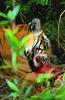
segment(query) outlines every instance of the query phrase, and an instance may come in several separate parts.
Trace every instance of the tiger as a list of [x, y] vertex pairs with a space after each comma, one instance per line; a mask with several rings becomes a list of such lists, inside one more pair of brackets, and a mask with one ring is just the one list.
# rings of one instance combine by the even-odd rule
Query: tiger
[[[21, 55], [17, 57], [18, 61], [22, 62], [21, 63], [20, 67], [18, 68], [16, 72], [15, 71], [11, 71], [11, 69], [8, 70], [10, 71], [6, 70], [6, 74], [9, 75], [10, 73], [10, 76], [14, 74], [15, 73], [15, 76], [19, 77], [21, 79], [25, 79], [30, 81], [35, 82], [36, 80], [37, 75], [33, 73], [35, 72], [33, 71], [32, 70], [31, 66], [29, 62], [30, 62], [30, 57], [32, 58], [33, 53], [35, 53], [37, 53], [33, 55], [36, 55], [38, 52], [38, 54], [43, 53], [41, 54], [45, 54], [48, 56], [46, 57], [51, 57], [52, 55], [51, 44], [49, 40], [46, 36], [44, 32], [42, 31], [38, 31], [37, 33], [39, 34], [34, 34], [35, 32], [30, 28], [34, 26], [32, 26], [29, 24], [19, 24], [21, 25], [17, 25], [15, 26], [20, 28], [19, 29], [16, 35], [16, 37], [20, 40], [25, 36], [29, 34], [33, 34], [31, 35], [31, 39], [26, 42], [26, 48], [24, 52], [24, 55]], [[12, 52], [11, 51], [11, 47], [8, 42], [6, 38], [5, 39], [4, 28], [7, 28], [5, 27], [0, 27], [0, 62], [4, 64], [7, 64], [7, 62], [11, 63], [11, 56]], [[9, 25], [8, 27], [12, 29], [11, 25], [10, 27]], [[27, 52], [29, 52], [28, 54], [27, 56]], [[32, 51], [33, 51], [35, 52], [32, 53]], [[30, 53], [31, 55], [29, 58]], [[35, 20], [31, 21], [34, 22], [34, 21]], [[32, 62], [35, 63], [35, 61]], [[11, 74], [12, 72], [13, 74]], [[32, 76], [34, 77], [31, 77]]]
[[[0, 27], [0, 66], [5, 65], [7, 65], [8, 61], [11, 65], [13, 63], [11, 61], [12, 57], [12, 55], [11, 57], [12, 53], [11, 46], [9, 44], [6, 38], [5, 37], [4, 29], [6, 28], [6, 27]], [[26, 59], [22, 56], [18, 56], [17, 59], [19, 61], [23, 64], [22, 65], [16, 72], [12, 70], [11, 72], [11, 69], [6, 69], [3, 71], [3, 67], [1, 70], [0, 68], [1, 71], [0, 72], [3, 74], [2, 72], [5, 72], [4, 73], [4, 75], [1, 75], [3, 77], [8, 75], [9, 77], [12, 75], [12, 77], [14, 73], [17, 74], [18, 78], [20, 75], [21, 79], [24, 75], [25, 78], [25, 73], [24, 72], [28, 71], [26, 72], [30, 71], [29, 65]], [[28, 25], [26, 24], [22, 24], [14, 26], [19, 28], [19, 29], [16, 35], [16, 37], [20, 40], [25, 36], [29, 34], [30, 33], [28, 29]], [[12, 26], [8, 26], [7, 28], [8, 28], [12, 29]], [[23, 72], [20, 70], [25, 70]], [[23, 75], [20, 74], [24, 73], [23, 74]], [[23, 65], [24, 63], [24, 67]], [[15, 74], [14, 76], [16, 76]], [[11, 75], [9, 75], [9, 74], [10, 74]], [[11, 74], [11, 73], [12, 73], [12, 74]]]
[[[39, 56], [44, 60], [44, 59], [50, 62], [48, 63], [50, 63], [53, 55], [52, 52], [51, 43], [49, 39], [46, 35], [41, 28], [41, 24], [40, 19], [36, 18], [35, 18], [29, 23], [30, 27], [29, 27], [31, 32], [33, 33], [34, 37], [31, 44], [31, 47], [27, 46], [29, 47], [25, 49], [27, 49], [27, 52], [25, 53], [28, 59], [32, 59], [29, 61], [30, 65], [31, 67], [32, 65], [31, 69], [34, 71], [33, 65], [34, 65], [35, 68], [37, 64], [36, 61], [36, 60], [34, 56], [38, 54], [38, 58]], [[31, 65], [33, 63], [35, 64]], [[32, 51], [32, 56], [31, 54]], [[42, 55], [43, 55], [44, 56], [42, 56]], [[41, 56], [40, 56], [40, 55], [41, 55]]]

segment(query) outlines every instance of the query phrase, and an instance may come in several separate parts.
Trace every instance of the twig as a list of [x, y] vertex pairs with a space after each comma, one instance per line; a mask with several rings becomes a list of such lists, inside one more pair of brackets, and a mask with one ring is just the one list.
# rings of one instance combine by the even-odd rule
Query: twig
[[58, 46], [60, 49], [60, 45], [62, 47], [65, 52], [65, 49], [62, 45], [59, 40], [60, 36], [60, 24], [62, 15], [65, 13], [65, 9], [60, 15], [59, 19], [58, 28]]
[[[26, 23], [26, 22], [28, 20], [21, 11], [19, 15], [20, 15], [20, 19], [21, 19], [22, 23]], [[23, 16], [21, 17], [21, 16]], [[23, 17], [23, 18], [22, 18]], [[25, 21], [26, 20], [26, 21]]]
[[[15, 7], [15, 0], [12, 0], [12, 6], [14, 10]], [[14, 30], [15, 26], [15, 20], [12, 24], [12, 27]]]

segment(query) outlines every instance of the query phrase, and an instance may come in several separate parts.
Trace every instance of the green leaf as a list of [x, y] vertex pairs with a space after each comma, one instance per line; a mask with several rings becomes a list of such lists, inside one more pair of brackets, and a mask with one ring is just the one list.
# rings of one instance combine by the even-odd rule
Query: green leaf
[[61, 5], [65, 5], [65, 0], [64, 2], [60, 2]]
[[6, 64], [1, 65], [0, 68], [1, 69], [5, 68], [4, 69], [12, 68], [12, 64], [8, 61], [3, 59], [3, 62]]
[[4, 69], [2, 68], [7, 69], [12, 68], [12, 66], [9, 62], [8, 64], [0, 66], [0, 69]]
[[27, 46], [26, 47], [27, 40], [28, 42], [29, 38], [30, 40], [32, 35], [30, 34], [28, 35], [27, 35], [24, 37], [23, 38], [20, 42], [19, 47], [20, 45], [20, 55], [23, 54], [24, 51]]
[[43, 5], [47, 5], [49, 0], [36, 0], [34, 1]]
[[28, 35], [27, 35], [24, 37], [23, 38], [20, 42], [20, 46], [21, 48], [24, 47], [25, 49], [26, 43], [30, 38], [31, 40], [32, 35], [30, 34]]
[[9, 20], [10, 19], [11, 21], [13, 14], [11, 10], [10, 9], [7, 14]]
[[39, 96], [41, 100], [43, 100], [44, 97], [44, 100], [55, 100], [55, 93], [50, 90], [50, 88], [45, 88], [47, 89], [43, 90], [44, 91], [40, 93]]
[[0, 65], [0, 69], [4, 69], [2, 68], [7, 69], [12, 68], [12, 65], [2, 65], [1, 67]]
[[19, 5], [15, 7], [12, 12], [13, 14], [12, 20], [14, 20], [18, 14], [20, 9], [20, 5]]
[[14, 80], [13, 80], [16, 85], [19, 83], [19, 80], [15, 78]]
[[32, 85], [30, 85], [26, 91], [24, 95], [25, 100], [26, 99], [32, 88]]
[[46, 6], [48, 4], [48, 0], [45, 0], [44, 4], [45, 2]]
[[62, 79], [64, 82], [65, 80], [65, 72]]
[[0, 21], [0, 26], [3, 26], [9, 24], [9, 21]]
[[65, 100], [65, 93], [63, 93], [59, 95], [56, 95], [55, 99], [58, 100]]
[[65, 93], [65, 85], [64, 85], [58, 90], [60, 94], [61, 94]]
[[14, 51], [19, 52], [19, 41], [15, 35], [14, 35], [12, 30], [10, 29], [5, 29], [5, 36], [11, 46]]
[[19, 12], [20, 8], [20, 5], [16, 6], [13, 10], [9, 10], [7, 14], [8, 18], [12, 21], [14, 21]]
[[12, 50], [12, 64], [14, 69], [17, 69], [16, 62], [17, 57], [17, 53], [16, 52]]
[[14, 98], [18, 97], [19, 96], [18, 92], [12, 92], [12, 94], [11, 92], [9, 96], [13, 97]]
[[7, 19], [8, 18], [7, 15], [1, 12], [0, 11], [0, 16], [6, 18]]
[[16, 85], [12, 82], [8, 80], [6, 80], [7, 83], [10, 88], [16, 92], [19, 92], [19, 90]]
[[17, 26], [13, 31], [13, 34], [16, 35], [19, 29]]
[[[1, 65], [0, 68], [1, 69], [9, 69], [13, 68], [11, 63], [5, 60], [4, 61], [5, 64]], [[22, 64], [18, 63], [16, 64], [16, 68], [17, 68]]]
[[26, 81], [23, 81], [21, 87], [21, 91], [20, 89], [21, 93], [21, 95], [26, 85]]
[[29, 100], [35, 100], [39, 99], [39, 96], [38, 95], [34, 95], [32, 96], [31, 96]]
[[55, 75], [52, 74], [40, 74], [37, 78], [37, 82], [39, 83], [43, 83], [42, 82], [51, 78]]

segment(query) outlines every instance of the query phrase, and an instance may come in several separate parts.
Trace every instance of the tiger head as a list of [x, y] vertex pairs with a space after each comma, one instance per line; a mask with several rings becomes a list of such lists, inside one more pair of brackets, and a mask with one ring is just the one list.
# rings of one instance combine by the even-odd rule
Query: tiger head
[[44, 50], [44, 51], [47, 55], [47, 56], [51, 58], [52, 56], [52, 50], [50, 41], [46, 34], [44, 33], [41, 27], [41, 22], [39, 18], [34, 18], [29, 24], [29, 28], [30, 30], [33, 34], [36, 39], [35, 38], [35, 43], [37, 39], [42, 42], [41, 45]]
[[35, 18], [29, 23], [30, 29], [31, 31], [35, 33], [40, 31], [41, 29], [41, 23], [39, 18]]

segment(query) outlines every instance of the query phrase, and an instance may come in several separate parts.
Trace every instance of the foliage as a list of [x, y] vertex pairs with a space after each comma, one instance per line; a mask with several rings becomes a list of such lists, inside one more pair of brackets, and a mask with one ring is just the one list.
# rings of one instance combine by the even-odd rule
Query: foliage
[[[31, 35], [27, 35], [24, 37], [22, 38], [24, 39], [18, 40], [18, 39], [15, 34], [17, 33], [17, 31], [15, 30], [19, 30], [15, 28], [14, 30], [12, 30], [8, 28], [9, 29], [5, 29], [5, 36], [12, 49], [12, 63], [13, 67], [12, 68], [16, 69], [17, 67], [16, 61], [17, 57], [18, 56], [22, 55], [22, 54], [24, 51], [26, 47], [26, 41], [30, 39], [31, 37]], [[15, 32], [16, 32], [16, 33], [15, 33]]]
[[[37, 3], [41, 3], [42, 5], [44, 4], [44, 5], [47, 5], [48, 4], [49, 0], [35, 0], [35, 2], [37, 2]], [[33, 0], [34, 1], [34, 0]]]
[[29, 10], [31, 6], [34, 2], [39, 4], [46, 5], [47, 5], [49, 0], [30, 0], [27, 2], [24, 3], [24, 5], [22, 1], [21, 4], [21, 10], [22, 12], [26, 12], [26, 14]]
[[[65, 59], [64, 61], [65, 57], [65, 51], [60, 45], [60, 49], [58, 46], [58, 20], [53, 20], [55, 21], [50, 20], [46, 22], [45, 22], [42, 27], [42, 28], [46, 34], [49, 38], [51, 42], [52, 46], [52, 48], [54, 55], [55, 55], [59, 58], [56, 59], [57, 63], [58, 64], [65, 63]], [[59, 34], [60, 38], [60, 42], [63, 46], [65, 49], [65, 41], [64, 40], [65, 36], [64, 31], [65, 33], [65, 16], [63, 16], [61, 20], [60, 27], [60, 31], [59, 29], [60, 33]], [[59, 51], [59, 52], [58, 53], [58, 51]]]
[[35, 3], [39, 3], [43, 5], [47, 5], [49, 1], [50, 0], [31, 0], [25, 1], [17, 0], [19, 1], [13, 0], [5, 0], [4, 4], [6, 5], [7, 9], [10, 8], [11, 4], [12, 6], [14, 2], [15, 5], [20, 4], [21, 4], [21, 11], [23, 11], [27, 12], [32, 4], [32, 3], [37, 2]]
[[[5, 33], [5, 37], [10, 45], [12, 49], [12, 66], [14, 67], [11, 67], [11, 65], [7, 63], [7, 66], [5, 66], [2, 68], [6, 67], [7, 68], [8, 66], [8, 69], [10, 65], [11, 68], [17, 69], [19, 64], [16, 63], [17, 57], [18, 56], [22, 55], [22, 54], [24, 51], [26, 47], [26, 44], [25, 46], [27, 39], [28, 41], [31, 37], [31, 35], [27, 35], [20, 40], [19, 41], [17, 37], [16, 36], [16, 35], [18, 31], [20, 29], [15, 26], [15, 28], [14, 29], [6, 28], [4, 29]], [[1, 25], [6, 25], [10, 22], [12, 25], [12, 27], [14, 23], [13, 23], [15, 19], [18, 14], [20, 7], [20, 5], [16, 6], [13, 10], [10, 10], [6, 13], [8, 14], [5, 14], [1, 12], [0, 11], [0, 16], [4, 17], [6, 20], [6, 24], [5, 21], [1, 21], [0, 25], [3, 26]]]
[[[28, 90], [27, 88], [25, 92], [26, 82], [27, 81], [22, 82], [21, 88], [20, 89], [18, 88], [16, 83], [10, 82], [12, 81], [6, 80], [6, 81], [8, 85], [12, 91], [8, 97], [7, 98], [8, 100], [10, 96], [11, 97], [15, 99], [22, 100], [44, 100], [42, 99], [47, 100], [64, 100], [65, 96], [65, 73], [62, 80], [61, 81], [60, 86], [56, 87], [58, 88], [54, 87], [50, 87], [49, 78], [50, 78], [54, 75], [47, 74], [43, 74], [42, 76], [42, 74], [37, 78], [37, 82], [43, 85], [42, 86], [43, 87], [44, 87], [44, 85], [43, 83], [45, 82], [46, 85], [47, 83], [47, 87], [44, 88], [46, 89], [43, 88], [43, 91], [41, 93], [37, 93], [37, 90], [36, 93], [32, 96], [28, 97], [30, 92], [31, 92], [32, 86], [31, 84], [28, 88]], [[0, 24], [1, 26], [5, 25], [12, 24], [13, 20], [14, 22], [19, 12], [19, 10], [23, 12], [26, 12], [26, 14], [29, 10], [32, 4], [32, 3], [36, 2], [34, 3], [40, 4], [38, 3], [45, 5], [47, 5], [48, 4], [50, 0], [29, 0], [27, 3], [26, 0], [23, 4], [23, 2], [20, 3], [20, 1], [18, 0], [17, 1], [15, 0], [11, 1], [13, 0], [6, 0], [5, 1], [4, 3], [9, 6], [6, 7], [6, 9], [9, 9], [13, 4], [14, 3], [16, 5], [18, 5], [18, 6], [14, 6], [16, 7], [12, 10], [8, 10], [7, 14], [5, 14], [1, 12], [0, 11], [0, 16], [1, 16], [6, 20], [1, 21]], [[18, 65], [16, 62], [17, 56], [21, 54], [25, 49], [26, 45], [25, 47], [25, 44], [27, 40], [27, 39], [31, 38], [31, 36], [27, 36], [23, 38], [23, 39], [19, 41], [16, 37], [17, 31], [18, 33], [18, 28], [14, 28], [14, 30], [12, 30], [8, 28], [9, 29], [5, 29], [5, 34], [6, 38], [11, 46], [12, 50], [12, 65], [10, 65], [7, 61], [8, 65], [9, 66], [4, 65], [6, 66], [2, 66], [2, 68], [10, 68], [13, 64], [14, 69], [16, 69]], [[56, 19], [54, 20], [45, 21], [45, 23], [43, 22], [44, 23], [43, 28], [46, 33], [50, 38], [52, 40], [55, 42], [54, 40], [54, 36], [57, 44], [57, 32], [58, 20]], [[64, 15], [61, 22], [60, 37], [62, 37], [62, 40], [64, 40], [65, 34], [64, 35], [65, 29], [65, 18]], [[61, 5], [65, 5], [65, 1], [63, 0], [61, 0], [60, 6]], [[57, 86], [57, 81], [56, 83], [57, 79], [53, 85]], [[65, 43], [64, 45], [65, 42], [61, 41], [65, 47]], [[52, 14], [52, 19], [54, 16], [52, 12]], [[51, 12], [54, 10], [49, 10], [48, 13], [49, 11]], [[19, 3], [21, 4], [21, 9], [20, 7]], [[51, 8], [52, 6], [50, 5], [49, 7]], [[55, 14], [57, 13], [55, 10]], [[56, 45], [55, 43], [54, 47], [55, 49], [55, 45]], [[62, 56], [64, 56], [63, 54]], [[46, 11], [46, 8], [45, 9]]]
[[12, 24], [13, 20], [14, 21], [18, 14], [19, 13], [20, 5], [16, 6], [13, 10], [9, 10], [7, 13], [7, 14], [2, 13], [4, 12], [0, 12], [0, 16], [4, 18], [6, 19], [0, 22], [0, 26], [1, 26], [5, 25], [9, 23]]
[[[14, 30], [9, 29], [5, 29], [5, 36], [7, 40], [12, 48], [12, 63], [15, 69], [16, 63], [16, 59], [19, 54], [19, 57], [21, 53], [21, 56], [24, 51], [26, 47], [26, 41], [30, 39], [31, 37], [31, 35], [27, 35], [24, 37], [22, 38], [24, 39], [18, 40], [18, 38], [14, 35], [18, 32], [15, 30], [19, 30], [15, 28]], [[13, 33], [16, 32], [15, 34]]]
[[55, 76], [52, 74], [46, 73], [48, 74], [40, 74], [37, 78], [37, 83], [39, 84], [43, 84], [43, 83], [47, 84], [47, 86], [48, 88], [50, 84], [49, 79], [50, 79]]
[[[40, 93], [38, 93], [30, 97], [28, 100], [39, 100], [37, 99], [44, 100], [64, 100], [65, 96], [65, 83], [59, 87], [55, 88], [57, 87], [53, 88], [53, 89], [48, 86], [48, 87], [44, 89], [46, 90], [44, 90]], [[65, 75], [64, 73], [63, 80], [65, 80]], [[54, 84], [55, 84], [55, 83], [54, 82]]]
[[7, 83], [10, 88], [16, 92], [19, 92], [19, 90], [13, 83], [8, 80], [6, 80]]
[[[35, 100], [39, 99], [44, 100], [55, 100], [53, 99], [58, 100], [64, 100], [65, 94], [65, 90], [64, 92], [65, 86], [63, 86], [63, 87], [58, 89], [57, 87], [57, 89], [55, 88], [54, 90], [50, 90], [49, 88], [45, 90], [41, 93], [39, 93], [33, 96], [31, 96], [31, 98], [27, 100]], [[60, 91], [61, 91], [61, 92], [60, 93]]]
[[[6, 80], [7, 83], [11, 90], [12, 89], [13, 90], [9, 95], [8, 97], [12, 97], [16, 99], [17, 98], [19, 100], [37, 100], [37, 98], [42, 100], [44, 96], [44, 100], [49, 99], [49, 100], [51, 99], [49, 98], [53, 98], [55, 94], [51, 94], [51, 90], [49, 90], [50, 85], [48, 85], [46, 89], [40, 93], [36, 94], [32, 96], [30, 94], [30, 98], [28, 98], [29, 94], [29, 93], [33, 92], [30, 90], [34, 88], [32, 87], [35, 85], [28, 85], [30, 86], [26, 87], [26, 81], [23, 81], [20, 87], [20, 90], [16, 85], [17, 82], [14, 83], [8, 80]], [[37, 79], [38, 84], [42, 82], [43, 85], [44, 81], [46, 81], [46, 85], [47, 84], [50, 82], [48, 80], [54, 76], [51, 74], [40, 74]], [[45, 80], [45, 79], [46, 79], [47, 80]], [[26, 88], [28, 89], [25, 89]], [[25, 91], [24, 92], [24, 90], [25, 90]], [[37, 92], [37, 91], [36, 90], [36, 92]], [[50, 97], [49, 96], [50, 94]]]
[[21, 85], [21, 86], [20, 90], [16, 85], [16, 84], [8, 80], [6, 80], [7, 83], [11, 90], [12, 89], [13, 90], [9, 95], [9, 96], [5, 98], [12, 97], [14, 99], [18, 98], [16, 99], [21, 100], [26, 100], [26, 99], [28, 96], [32, 88], [32, 85], [29, 86], [26, 90], [25, 92], [26, 85], [26, 81], [23, 81]]
[[[63, 85], [60, 85], [60, 87], [53, 87], [54, 88], [50, 87], [50, 85], [48, 85], [49, 86], [42, 90], [41, 94], [40, 92], [37, 92], [37, 89], [36, 92], [32, 96], [31, 95], [29, 96], [29, 95], [32, 91], [33, 90], [33, 87], [34, 85], [31, 85], [27, 87], [27, 89], [25, 89], [26, 88], [26, 81], [23, 81], [21, 85], [20, 89], [16, 86], [16, 83], [14, 83], [8, 80], [6, 80], [7, 81], [8, 86], [13, 90], [14, 90], [9, 94], [9, 96], [8, 96], [9, 98], [11, 97], [14, 98], [16, 100], [16, 97], [18, 100], [64, 100], [65, 97], [65, 83]], [[65, 73], [63, 77], [63, 80], [65, 80], [64, 76], [65, 77]], [[47, 78], [49, 78], [46, 73]], [[43, 75], [44, 76], [44, 75]], [[48, 81], [47, 81], [48, 82]], [[55, 84], [55, 83], [54, 83]], [[60, 83], [61, 84], [61, 83]], [[44, 86], [43, 87], [44, 87]], [[14, 89], [13, 89], [14, 88]]]
[[[17, 98], [18, 100], [37, 100], [37, 99], [40, 99], [43, 100], [44, 97], [44, 100], [47, 100], [47, 99], [50, 100], [54, 98], [55, 94], [51, 94], [51, 89], [50, 89], [50, 85], [48, 85], [48, 87], [40, 93], [38, 93], [32, 96], [30, 95], [30, 97], [28, 97], [30, 92], [31, 93], [32, 92], [31, 89], [33, 89], [33, 87], [34, 85], [31, 85], [27, 87], [27, 89], [25, 90], [26, 87], [26, 81], [23, 81], [21, 85], [20, 89], [16, 86], [16, 83], [11, 82], [11, 81], [7, 80], [6, 81], [9, 87], [10, 87], [10, 89], [14, 90], [9, 95], [8, 97], [12, 97], [16, 99]], [[47, 81], [46, 82], [47, 82], [47, 85], [49, 83], [48, 79], [50, 79], [53, 75], [50, 74], [41, 74], [40, 76], [38, 76], [37, 81], [39, 83], [39, 82], [42, 82], [43, 84], [44, 80], [46, 77]], [[43, 78], [43, 81], [42, 81], [42, 78]], [[41, 78], [41, 77], [43, 77]], [[36, 91], [36, 92], [38, 92]], [[25, 90], [25, 91], [24, 91]], [[50, 95], [50, 96], [49, 96]]]

